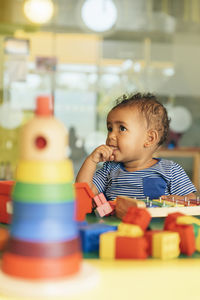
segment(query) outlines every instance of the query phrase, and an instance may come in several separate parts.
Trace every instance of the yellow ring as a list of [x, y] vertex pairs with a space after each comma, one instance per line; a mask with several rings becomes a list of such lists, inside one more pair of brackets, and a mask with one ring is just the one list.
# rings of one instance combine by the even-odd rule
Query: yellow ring
[[21, 160], [18, 165], [16, 171], [16, 181], [31, 183], [43, 183], [47, 184], [56, 183], [63, 183], [72, 182], [74, 178], [73, 166], [71, 160], [67, 159], [68, 160], [56, 161], [55, 162], [49, 161], [35, 161]]

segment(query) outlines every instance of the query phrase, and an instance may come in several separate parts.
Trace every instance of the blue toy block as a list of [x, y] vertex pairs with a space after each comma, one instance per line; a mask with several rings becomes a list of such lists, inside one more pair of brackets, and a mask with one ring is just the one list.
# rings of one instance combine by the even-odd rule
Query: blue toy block
[[117, 226], [113, 226], [102, 223], [97, 223], [93, 224], [89, 224], [85, 226], [81, 226], [79, 227], [80, 233], [81, 243], [82, 247], [82, 251], [85, 253], [94, 252], [99, 250], [99, 236], [103, 233], [110, 231], [115, 231], [117, 230]]

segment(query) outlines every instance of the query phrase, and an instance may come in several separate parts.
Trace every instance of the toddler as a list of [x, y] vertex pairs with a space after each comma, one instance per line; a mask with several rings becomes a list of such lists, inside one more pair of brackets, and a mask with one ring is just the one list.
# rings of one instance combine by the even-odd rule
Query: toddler
[[[196, 189], [185, 172], [182, 167], [173, 161], [154, 157], [153, 155], [160, 145], [164, 143], [168, 135], [169, 123], [167, 112], [163, 105], [157, 101], [156, 97], [149, 93], [143, 95], [139, 93], [129, 97], [125, 97], [114, 106], [108, 114], [107, 119], [107, 135], [106, 144], [98, 147], [87, 157], [78, 174], [76, 180], [78, 182], [87, 182], [95, 194], [103, 192], [108, 200], [113, 200], [119, 195], [123, 195], [139, 199], [143, 199], [147, 197], [151, 199], [157, 199], [160, 197], [167, 199], [173, 197], [176, 199], [182, 199], [187, 196], [189, 198], [195, 198]], [[96, 171], [96, 167], [99, 162], [104, 162], [102, 168]]]

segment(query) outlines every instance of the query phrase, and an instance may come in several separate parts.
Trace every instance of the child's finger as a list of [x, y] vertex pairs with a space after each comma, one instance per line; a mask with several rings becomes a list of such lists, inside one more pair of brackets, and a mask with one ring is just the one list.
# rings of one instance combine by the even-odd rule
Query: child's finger
[[107, 161], [108, 160], [110, 155], [109, 151], [103, 150], [101, 153], [103, 160], [103, 161]]

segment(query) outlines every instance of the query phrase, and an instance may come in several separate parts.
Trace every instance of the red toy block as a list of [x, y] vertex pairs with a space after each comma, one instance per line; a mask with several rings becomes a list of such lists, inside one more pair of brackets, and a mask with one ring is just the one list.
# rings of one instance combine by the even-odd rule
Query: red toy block
[[185, 215], [179, 212], [174, 212], [176, 213], [172, 213], [168, 214], [169, 215], [165, 218], [164, 225], [164, 230], [172, 230], [175, 229], [173, 228], [177, 226], [176, 221], [177, 217], [182, 216], [183, 216]]
[[0, 222], [3, 223], [9, 224], [11, 223], [11, 219], [12, 215], [7, 209], [9, 202], [11, 202], [11, 200], [10, 196], [2, 195], [0, 195]]
[[192, 225], [178, 225], [172, 229], [174, 230], [172, 231], [178, 232], [180, 236], [181, 241], [180, 242], [180, 249], [181, 253], [185, 254], [189, 256], [193, 254], [194, 253], [196, 249], [195, 242], [195, 238], [194, 229]]
[[149, 230], [145, 232], [144, 237], [146, 238], [148, 246], [147, 251], [149, 256], [152, 256], [152, 244], [153, 236], [155, 233], [162, 232], [162, 230]]
[[75, 186], [76, 198], [76, 212], [75, 217], [76, 221], [84, 221], [87, 213], [91, 213], [92, 211], [92, 199], [93, 199], [95, 195], [94, 194], [90, 188], [87, 183], [75, 183], [74, 186]]
[[150, 222], [152, 217], [151, 216], [147, 209], [143, 208], [135, 207], [129, 207], [127, 212], [125, 216], [124, 216], [122, 220], [124, 223], [128, 223], [137, 225], [141, 227], [141, 229], [145, 231], [148, 226]]
[[0, 222], [3, 223], [9, 224], [11, 223], [11, 219], [12, 215], [8, 210], [8, 206], [11, 201], [11, 195], [12, 189], [14, 185], [15, 182], [13, 181], [0, 181]]
[[143, 237], [133, 237], [117, 236], [116, 239], [116, 243], [115, 258], [118, 259], [146, 259], [148, 256], [148, 244], [145, 238]]

